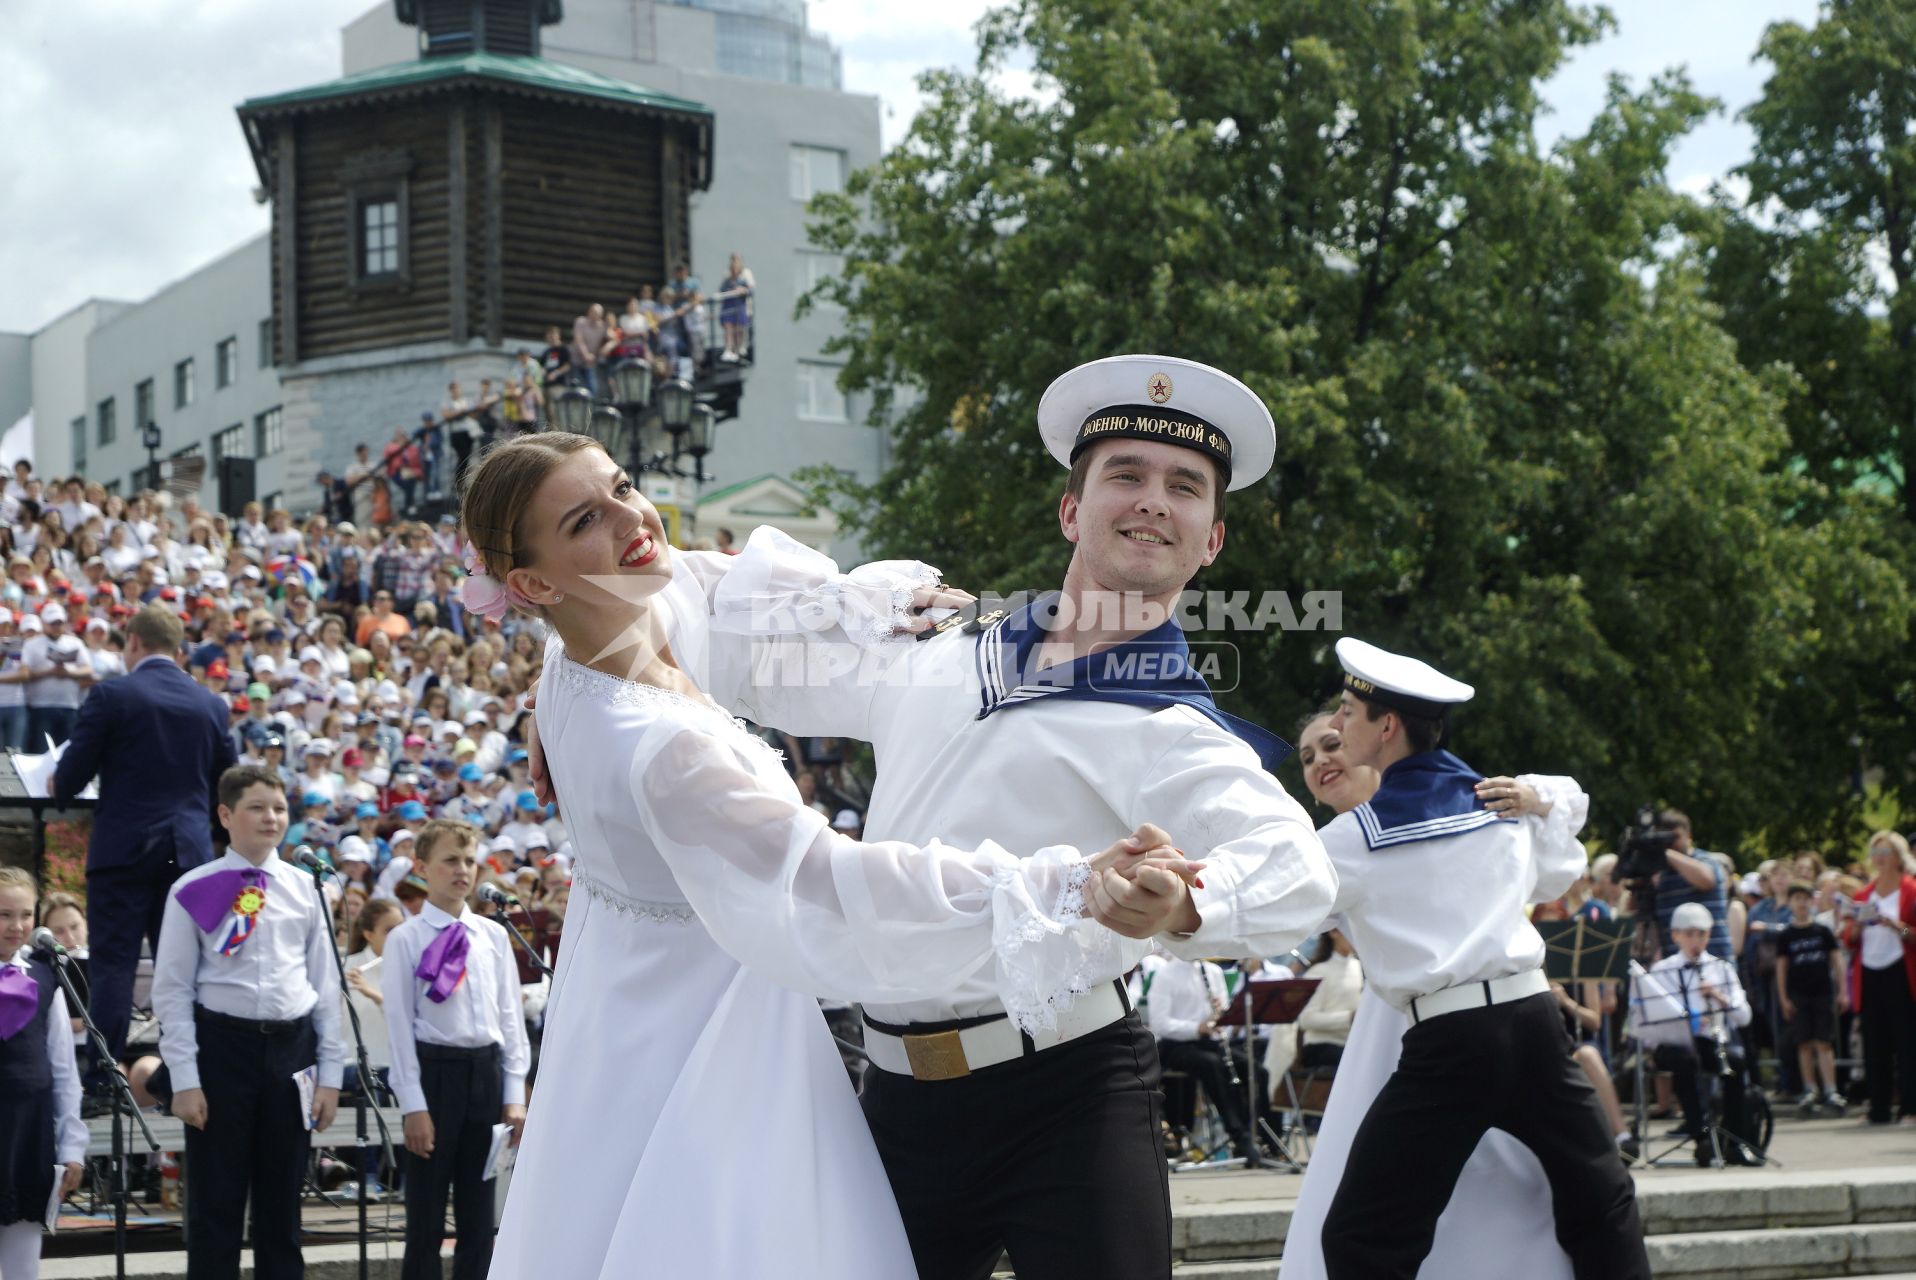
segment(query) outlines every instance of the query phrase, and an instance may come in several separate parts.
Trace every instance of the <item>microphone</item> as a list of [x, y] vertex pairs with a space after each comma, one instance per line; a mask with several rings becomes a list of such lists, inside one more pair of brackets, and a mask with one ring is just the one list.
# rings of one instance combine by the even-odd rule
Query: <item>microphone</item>
[[39, 927], [32, 933], [30, 940], [30, 948], [46, 956], [64, 963], [68, 956], [67, 949], [58, 942], [51, 930], [45, 927]]
[[317, 879], [332, 874], [332, 868], [314, 852], [310, 845], [300, 844], [293, 852], [291, 862], [312, 874]]
[[518, 898], [490, 883], [486, 883], [479, 886], [478, 895], [482, 901], [504, 910], [510, 907], [517, 907], [521, 905]]

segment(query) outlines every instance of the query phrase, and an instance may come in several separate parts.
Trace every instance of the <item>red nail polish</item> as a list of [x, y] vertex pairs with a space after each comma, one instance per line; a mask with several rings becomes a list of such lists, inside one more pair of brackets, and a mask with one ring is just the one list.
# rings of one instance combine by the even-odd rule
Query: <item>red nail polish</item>
[[1205, 887], [1201, 878], [1194, 878], [1193, 882], [1195, 887], [1201, 889]]

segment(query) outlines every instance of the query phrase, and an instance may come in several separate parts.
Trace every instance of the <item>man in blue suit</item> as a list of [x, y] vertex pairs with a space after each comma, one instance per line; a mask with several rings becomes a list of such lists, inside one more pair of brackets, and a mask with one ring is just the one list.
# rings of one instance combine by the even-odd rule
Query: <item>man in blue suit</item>
[[95, 685], [78, 710], [71, 737], [54, 775], [54, 797], [68, 800], [98, 776], [99, 799], [89, 845], [87, 869], [91, 1013], [116, 1057], [122, 1052], [129, 1029], [133, 984], [143, 937], [156, 947], [168, 891], [176, 876], [213, 858], [213, 820], [219, 776], [236, 762], [225, 702], [196, 683], [176, 662], [185, 637], [180, 619], [164, 606], [143, 608], [128, 624], [125, 657], [129, 675]]

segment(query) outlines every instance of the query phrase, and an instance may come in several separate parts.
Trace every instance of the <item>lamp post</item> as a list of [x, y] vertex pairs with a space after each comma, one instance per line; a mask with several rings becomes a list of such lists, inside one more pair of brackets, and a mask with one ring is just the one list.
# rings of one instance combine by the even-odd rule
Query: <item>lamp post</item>
[[703, 470], [703, 459], [711, 450], [714, 443], [717, 415], [712, 406], [700, 404], [694, 406], [687, 434], [686, 449], [694, 460], [694, 481], [702, 486], [708, 479]]
[[594, 402], [590, 393], [576, 386], [566, 388], [551, 404], [551, 419], [559, 430], [577, 434], [590, 434]]
[[142, 429], [142, 442], [148, 453], [147, 475], [148, 473], [147, 488], [157, 490], [160, 486], [160, 481], [157, 454], [162, 442], [161, 432], [157, 424], [149, 422]]

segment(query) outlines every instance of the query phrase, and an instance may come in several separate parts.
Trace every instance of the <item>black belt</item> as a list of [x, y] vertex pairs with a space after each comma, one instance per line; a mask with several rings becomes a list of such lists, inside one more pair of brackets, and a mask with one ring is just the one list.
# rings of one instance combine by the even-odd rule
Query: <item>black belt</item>
[[202, 1006], [194, 1005], [196, 1023], [208, 1024], [268, 1036], [276, 1036], [293, 1034], [307, 1027], [311, 1021], [311, 1013], [292, 1020], [266, 1020], [242, 1018], [221, 1013]]
[[458, 1061], [475, 1061], [493, 1058], [499, 1054], [499, 1045], [495, 1043], [479, 1046], [455, 1046], [415, 1041], [416, 1057], [421, 1060]]

